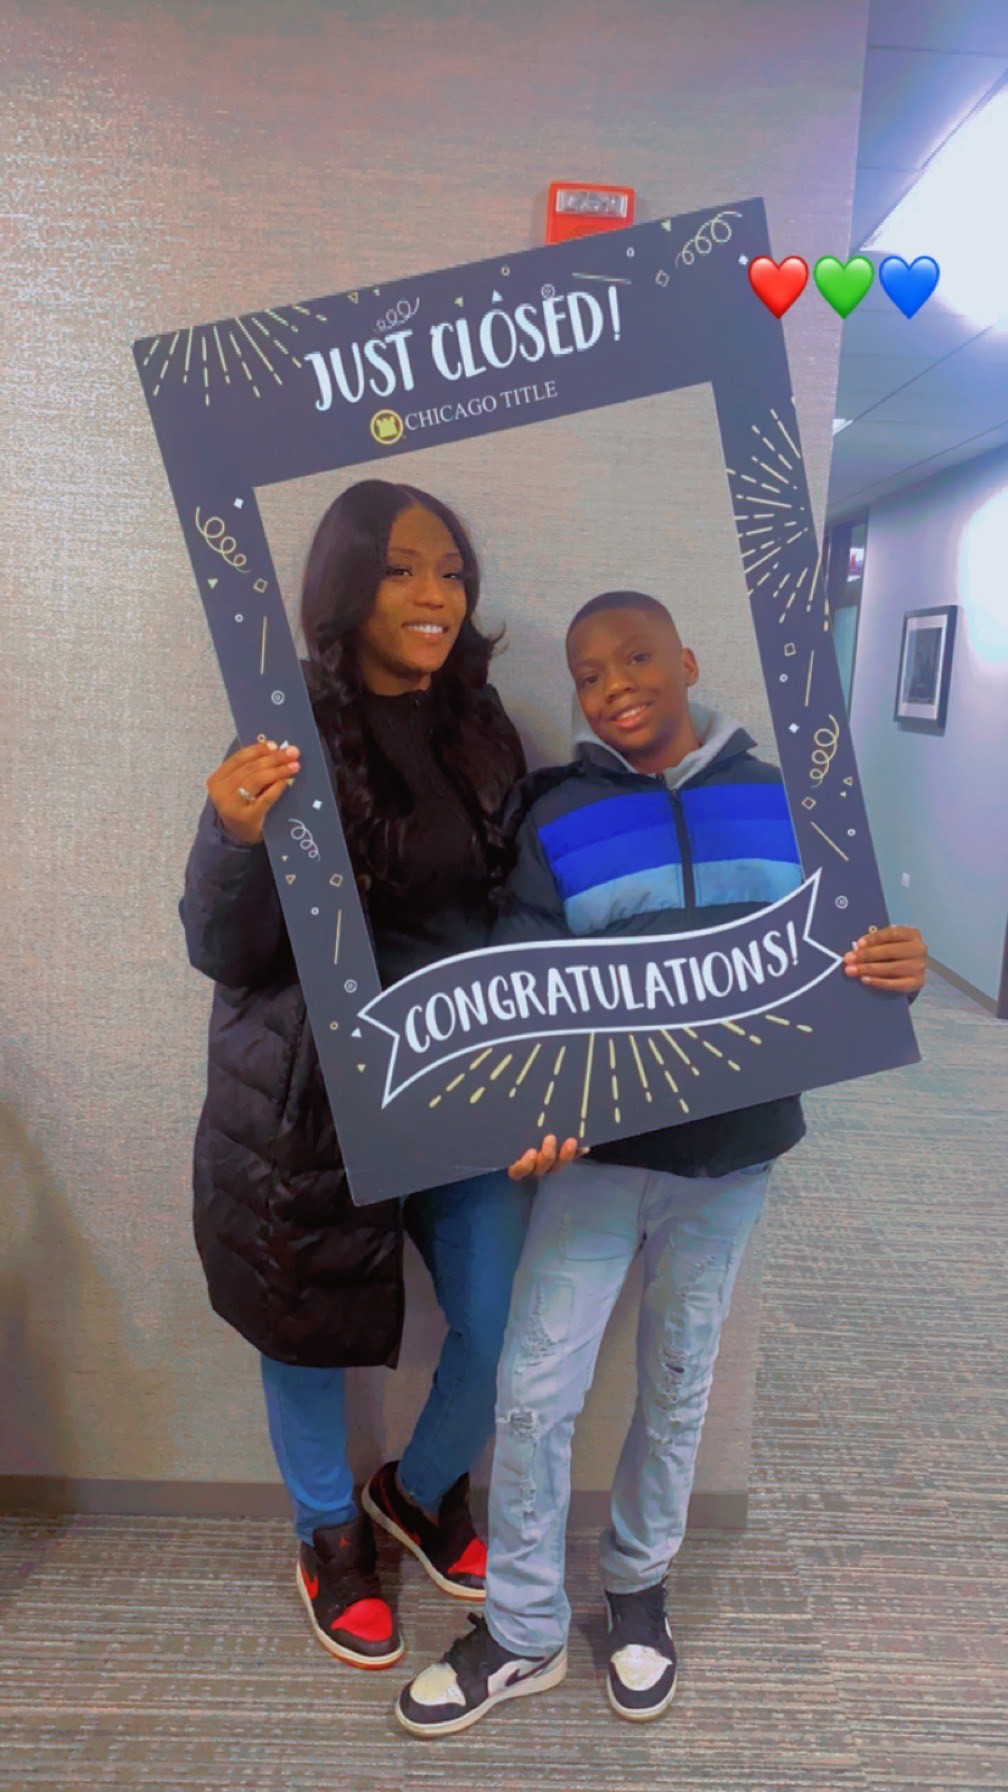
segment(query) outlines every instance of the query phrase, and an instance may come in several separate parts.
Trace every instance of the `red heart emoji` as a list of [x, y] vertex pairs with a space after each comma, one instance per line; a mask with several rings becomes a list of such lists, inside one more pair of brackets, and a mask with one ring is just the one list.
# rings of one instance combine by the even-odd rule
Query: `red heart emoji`
[[795, 256], [786, 257], [778, 266], [770, 257], [760, 256], [751, 261], [748, 266], [748, 277], [753, 290], [775, 317], [781, 318], [802, 292], [808, 280], [808, 266], [802, 258]]

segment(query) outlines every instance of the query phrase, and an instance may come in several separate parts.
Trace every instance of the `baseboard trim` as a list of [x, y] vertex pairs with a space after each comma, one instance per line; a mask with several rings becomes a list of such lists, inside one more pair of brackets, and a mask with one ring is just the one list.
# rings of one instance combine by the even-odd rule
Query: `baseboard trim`
[[996, 1018], [1008, 1018], [1008, 1002], [1003, 1002], [988, 995], [929, 954], [928, 959], [928, 970], [935, 972], [952, 985], [973, 1000]]
[[[169, 1481], [10, 1475], [0, 1476], [0, 1514], [29, 1516], [114, 1515], [269, 1519], [289, 1516], [289, 1505], [282, 1486], [270, 1483]], [[749, 1497], [745, 1491], [709, 1491], [697, 1489], [691, 1498], [688, 1519], [691, 1529], [741, 1531], [746, 1527]], [[570, 1515], [573, 1523], [603, 1525], [608, 1517], [609, 1497], [604, 1490], [574, 1490]], [[485, 1490], [474, 1489], [474, 1507], [485, 1514]]]
[[281, 1485], [264, 1483], [88, 1478], [24, 1475], [0, 1476], [0, 1512], [39, 1515], [156, 1515], [176, 1517], [219, 1517], [274, 1518], [288, 1516], [291, 1508]]
[[[691, 1530], [711, 1530], [744, 1531], [748, 1515], [748, 1494], [744, 1491], [714, 1491], [696, 1490], [691, 1496], [688, 1514], [688, 1525]], [[572, 1496], [571, 1511], [572, 1522], [601, 1527], [609, 1521], [610, 1497], [605, 1490], [575, 1490]]]

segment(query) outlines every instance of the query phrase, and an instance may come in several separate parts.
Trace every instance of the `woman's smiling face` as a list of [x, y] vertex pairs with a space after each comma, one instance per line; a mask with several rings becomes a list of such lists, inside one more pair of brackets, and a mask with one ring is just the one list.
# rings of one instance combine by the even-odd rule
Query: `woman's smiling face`
[[440, 519], [420, 505], [411, 505], [396, 517], [389, 536], [385, 570], [377, 590], [374, 607], [358, 632], [358, 660], [365, 685], [377, 694], [394, 695], [429, 686], [431, 676], [443, 666], [457, 638], [467, 612], [462, 557], [450, 531]]

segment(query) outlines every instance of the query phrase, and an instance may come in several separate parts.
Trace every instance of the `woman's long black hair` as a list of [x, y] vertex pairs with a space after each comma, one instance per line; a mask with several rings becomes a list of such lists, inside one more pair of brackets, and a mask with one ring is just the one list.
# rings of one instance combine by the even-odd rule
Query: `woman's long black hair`
[[432, 748], [466, 805], [483, 840], [491, 887], [507, 873], [508, 844], [494, 817], [522, 767], [513, 730], [486, 686], [490, 660], [500, 637], [482, 635], [472, 618], [479, 598], [480, 576], [475, 550], [462, 523], [448, 507], [428, 493], [408, 485], [369, 478], [348, 488], [331, 504], [320, 521], [308, 553], [302, 586], [301, 617], [310, 661], [317, 719], [333, 759], [342, 824], [358, 875], [396, 881], [396, 867], [412, 803], [409, 789], [367, 730], [361, 697], [365, 690], [358, 663], [357, 632], [372, 610], [386, 569], [389, 536], [397, 515], [416, 504], [431, 513], [449, 530], [461, 557], [467, 614], [447, 660], [431, 681]]

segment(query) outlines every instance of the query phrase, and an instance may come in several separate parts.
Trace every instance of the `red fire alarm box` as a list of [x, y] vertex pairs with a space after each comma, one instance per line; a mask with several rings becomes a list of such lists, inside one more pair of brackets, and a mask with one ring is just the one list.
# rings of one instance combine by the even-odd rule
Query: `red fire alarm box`
[[553, 244], [596, 233], [611, 231], [632, 224], [634, 215], [634, 189], [568, 181], [551, 183], [549, 190], [546, 243]]

